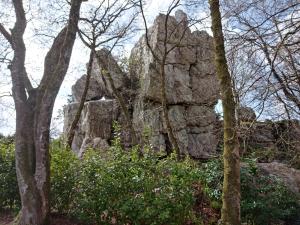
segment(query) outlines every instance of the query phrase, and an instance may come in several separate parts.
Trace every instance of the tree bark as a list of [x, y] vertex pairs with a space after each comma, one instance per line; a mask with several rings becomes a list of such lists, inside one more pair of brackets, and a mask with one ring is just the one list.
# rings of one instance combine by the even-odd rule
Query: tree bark
[[84, 105], [88, 91], [90, 82], [92, 66], [95, 55], [95, 49], [91, 49], [88, 65], [87, 72], [86, 80], [84, 90], [81, 97], [80, 101], [79, 106], [76, 113], [73, 121], [68, 132], [67, 139], [67, 144], [71, 149], [72, 147], [72, 145], [75, 134], [76, 128], [80, 119], [80, 118]]
[[231, 77], [229, 72], [225, 53], [223, 32], [222, 31], [222, 25], [220, 9], [219, 0], [209, 0], [212, 23], [212, 30], [214, 38], [215, 54], [215, 59], [218, 78], [221, 86], [222, 102], [224, 121], [224, 151], [223, 155], [224, 167], [224, 175], [223, 188], [221, 218], [222, 225], [241, 225], [240, 216], [240, 166], [239, 147], [236, 130], [235, 107], [235, 103], [232, 88]]
[[68, 68], [73, 46], [76, 36], [81, 0], [72, 0], [68, 24], [58, 35], [55, 39], [52, 46], [45, 59], [44, 73], [40, 84], [37, 88], [33, 88], [27, 75], [25, 65], [26, 48], [23, 37], [27, 23], [22, 0], [13, 0], [13, 5], [15, 10], [16, 20], [14, 27], [11, 31], [11, 34], [1, 25], [0, 33], [8, 40], [14, 52], [13, 60], [10, 67], [12, 82], [12, 89], [16, 112], [16, 144], [15, 148], [16, 164], [16, 170], [22, 206], [20, 213], [18, 224], [23, 225], [44, 225], [49, 223], [50, 204], [49, 203], [50, 177], [49, 140], [50, 126], [54, 102], [62, 82], [66, 74]]

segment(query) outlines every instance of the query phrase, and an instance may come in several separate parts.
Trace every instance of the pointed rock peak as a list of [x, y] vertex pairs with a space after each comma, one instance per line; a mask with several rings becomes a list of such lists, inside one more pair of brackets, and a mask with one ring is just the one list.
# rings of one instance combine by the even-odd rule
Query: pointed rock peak
[[175, 14], [175, 18], [178, 23], [180, 23], [184, 22], [184, 23], [188, 21], [187, 16], [187, 14], [182, 10], [180, 9], [176, 11]]

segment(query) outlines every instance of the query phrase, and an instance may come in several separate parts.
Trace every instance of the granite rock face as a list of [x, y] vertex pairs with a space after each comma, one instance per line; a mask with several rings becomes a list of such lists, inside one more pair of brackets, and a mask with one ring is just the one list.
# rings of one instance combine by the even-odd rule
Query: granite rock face
[[127, 77], [127, 74], [123, 72], [116, 61], [113, 57], [109, 50], [108, 50], [104, 48], [98, 51], [97, 50], [97, 55], [94, 61], [93, 62], [92, 72], [92, 76], [96, 78], [97, 81], [100, 85], [106, 92], [108, 96], [113, 98], [113, 92], [108, 78], [107, 73], [110, 73], [114, 85], [117, 90], [122, 90], [120, 89], [124, 88]]
[[[206, 159], [216, 155], [217, 146], [222, 142], [222, 121], [217, 118], [214, 108], [219, 98], [219, 86], [213, 61], [213, 47], [212, 38], [204, 31], [191, 31], [188, 27], [187, 15], [181, 11], [177, 11], [174, 17], [170, 15], [166, 30], [165, 25], [166, 15], [160, 14], [155, 20], [153, 26], [149, 28], [148, 39], [153, 52], [149, 50], [144, 34], [131, 51], [129, 70], [124, 73], [108, 49], [99, 50], [93, 64], [90, 86], [84, 107], [75, 135], [72, 148], [79, 156], [83, 155], [86, 149], [90, 147], [107, 150], [113, 137], [112, 132], [113, 121], [118, 121], [122, 127], [121, 140], [125, 148], [131, 148], [131, 136], [125, 125], [126, 121], [113, 92], [107, 74], [110, 74], [115, 87], [126, 103], [134, 127], [139, 138], [146, 132], [149, 139], [149, 144], [156, 150], [161, 150], [169, 152], [171, 147], [162, 114], [161, 99], [161, 74], [162, 68], [165, 73], [166, 92], [169, 118], [176, 138], [183, 154], [188, 154], [195, 159]], [[264, 154], [270, 152], [275, 155], [271, 160], [281, 160], [289, 154], [295, 165], [300, 161], [300, 121], [286, 121], [266, 122], [256, 121], [255, 111], [248, 107], [237, 108], [237, 113], [241, 123], [238, 131], [242, 150], [261, 149]], [[71, 89], [75, 102], [68, 105], [64, 108], [64, 134], [66, 135], [77, 110], [85, 83], [85, 76], [82, 76]], [[161, 66], [161, 60], [164, 55], [165, 46], [167, 50], [165, 65]], [[263, 160], [259, 162], [270, 162]]]
[[[214, 108], [219, 98], [219, 87], [213, 62], [213, 45], [212, 38], [206, 32], [200, 31], [191, 32], [188, 26], [187, 15], [179, 9], [174, 16], [169, 16], [167, 27], [165, 27], [166, 16], [161, 14], [156, 18], [153, 25], [149, 30], [149, 42], [153, 52], [149, 51], [144, 34], [132, 49], [130, 58], [129, 73], [124, 73], [109, 51], [104, 49], [97, 52], [97, 57], [94, 61], [92, 71], [92, 77], [87, 100], [104, 97], [114, 99], [114, 94], [106, 73], [111, 75], [115, 88], [119, 91], [126, 102], [131, 115], [134, 128], [141, 137], [145, 130], [150, 131], [149, 140], [154, 149], [170, 151], [170, 144], [166, 130], [166, 126], [163, 120], [161, 104], [161, 72], [163, 67], [165, 74], [166, 92], [169, 118], [181, 151], [195, 158], [208, 158], [215, 154], [218, 141], [216, 134], [216, 115]], [[74, 150], [81, 156], [88, 146], [100, 146], [105, 149], [112, 138], [112, 123], [115, 119], [124, 125], [124, 118], [116, 100], [99, 100], [86, 102], [84, 108], [73, 145]], [[74, 98], [78, 103], [80, 99], [80, 90], [84, 85], [84, 76], [74, 84]], [[73, 114], [71, 112], [75, 106], [70, 105], [65, 108], [65, 130], [68, 126]], [[130, 148], [130, 134], [125, 129], [122, 133], [123, 144]], [[165, 65], [161, 66], [161, 60], [164, 55], [164, 46], [167, 50]]]
[[[64, 120], [63, 135], [66, 140], [67, 136], [68, 133], [73, 120], [77, 112], [79, 105], [78, 101], [73, 103], [71, 103], [65, 106], [63, 110], [64, 114]], [[84, 136], [84, 135], [82, 132], [82, 115], [76, 128], [74, 138], [72, 144], [72, 149], [75, 153], [79, 153], [80, 149]]]
[[[200, 31], [191, 32], [186, 23], [180, 23], [173, 17], [169, 17], [168, 22], [168, 39], [166, 43], [163, 42], [165, 30], [164, 23], [166, 16], [161, 14], [155, 19], [154, 25], [149, 30], [149, 38], [150, 45], [153, 49], [155, 54], [158, 58], [162, 57], [163, 48], [165, 44], [169, 50], [172, 49], [166, 56], [166, 63], [164, 67], [166, 82], [166, 91], [167, 99], [169, 104], [196, 104], [194, 105], [204, 104], [214, 106], [219, 97], [219, 87], [215, 73], [215, 68], [213, 62], [213, 45], [212, 38], [205, 32], [198, 32]], [[160, 101], [160, 62], [153, 56], [146, 43], [144, 34], [132, 50], [130, 61], [132, 61], [130, 75], [140, 82], [139, 91], [142, 98], [148, 99], [154, 101]]]

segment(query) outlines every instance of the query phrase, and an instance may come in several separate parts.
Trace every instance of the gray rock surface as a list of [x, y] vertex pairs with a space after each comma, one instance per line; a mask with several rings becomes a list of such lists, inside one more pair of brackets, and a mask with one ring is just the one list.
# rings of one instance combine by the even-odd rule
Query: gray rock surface
[[[97, 58], [94, 62], [92, 70], [92, 77], [97, 81], [92, 84], [98, 84], [101, 90], [100, 96], [115, 98], [106, 73], [111, 74], [115, 86], [124, 97], [132, 114], [133, 124], [140, 137], [147, 130], [149, 130], [149, 141], [153, 149], [170, 151], [170, 144], [162, 115], [161, 98], [161, 70], [160, 62], [165, 44], [169, 52], [166, 57], [166, 62], [164, 66], [168, 112], [172, 127], [176, 138], [183, 154], [188, 154], [196, 158], [208, 158], [215, 153], [218, 141], [215, 133], [215, 124], [217, 119], [214, 107], [219, 97], [219, 86], [217, 81], [213, 59], [213, 46], [212, 39], [206, 32], [192, 31], [188, 28], [188, 17], [181, 9], [175, 13], [175, 17], [170, 16], [168, 20], [167, 29], [165, 29], [165, 15], [161, 14], [156, 18], [153, 25], [149, 30], [149, 40], [154, 52], [154, 57], [150, 51], [143, 35], [132, 50], [130, 58], [129, 74], [124, 73], [108, 50], [104, 49], [97, 52]], [[74, 148], [81, 156], [87, 147], [99, 146], [95, 142], [96, 137], [108, 142], [112, 139], [112, 121], [116, 120], [124, 124], [124, 119], [115, 100], [108, 101], [90, 101], [85, 104], [78, 130], [79, 137], [75, 138]], [[130, 133], [125, 129], [121, 135], [124, 146], [130, 148]], [[90, 96], [97, 96], [96, 87], [91, 86]], [[70, 121], [70, 113], [65, 113], [66, 121]], [[79, 88], [82, 81], [78, 80], [77, 87]], [[101, 141], [99, 147], [107, 146]], [[167, 31], [167, 42], [163, 41]], [[74, 94], [78, 94], [77, 89]]]
[[112, 125], [113, 121], [117, 119], [117, 116], [119, 112], [118, 106], [115, 100], [100, 100], [98, 101], [92, 101], [85, 103], [84, 109], [82, 113], [83, 118], [82, 123], [82, 128], [85, 132], [85, 136], [92, 138], [99, 137], [103, 139], [107, 140], [111, 138], [112, 129]]
[[125, 85], [126, 75], [121, 69], [114, 58], [113, 57], [109, 50], [108, 50], [104, 48], [98, 51], [97, 50], [97, 55], [93, 62], [92, 71], [92, 76], [95, 77], [101, 88], [107, 91], [107, 95], [111, 97], [113, 97], [113, 92], [109, 81], [107, 75], [109, 72], [113, 80], [114, 85], [119, 91]]
[[[115, 100], [97, 100], [93, 101], [89, 101], [85, 103], [78, 126], [76, 129], [76, 131], [72, 145], [72, 150], [81, 156], [87, 148], [102, 148], [102, 150], [108, 149], [106, 144], [112, 137], [112, 124], [117, 118], [119, 114], [119, 109], [117, 104]], [[65, 107], [64, 114], [65, 119], [64, 126], [64, 134], [66, 134], [69, 128], [74, 117], [79, 103], [72, 103]]]
[[193, 157], [198, 158], [208, 158], [215, 153], [218, 141], [214, 132], [216, 120], [216, 115], [214, 107], [219, 97], [219, 85], [216, 77], [212, 51], [213, 47], [212, 38], [205, 32], [191, 32], [187, 25], [187, 16], [181, 11], [177, 11], [174, 18], [169, 16], [167, 34], [168, 34], [167, 43], [163, 42], [165, 31], [164, 23], [166, 16], [161, 14], [156, 18], [153, 25], [149, 30], [149, 40], [156, 56], [153, 56], [146, 44], [144, 34], [132, 50], [130, 59], [131, 63], [130, 71], [130, 75], [133, 79], [138, 80], [138, 93], [133, 109], [133, 121], [135, 126], [140, 132], [146, 128], [150, 128], [152, 137], [150, 141], [154, 146], [158, 145], [158, 148], [168, 148], [169, 142], [167, 137], [166, 127], [162, 118], [162, 110], [160, 105], [161, 95], [160, 61], [156, 59], [161, 58], [164, 44], [167, 44], [167, 48], [172, 49], [167, 56], [166, 64], [164, 67], [166, 83], [166, 92], [169, 111], [169, 118], [181, 151], [185, 154], [188, 153]]
[[248, 107], [238, 107], [237, 110], [237, 115], [239, 120], [243, 122], [252, 122], [256, 120], [256, 116], [255, 112], [252, 108]]
[[109, 147], [108, 141], [99, 137], [93, 138], [85, 137], [82, 142], [78, 155], [80, 158], [83, 157], [83, 156], [87, 149], [91, 148], [97, 150], [104, 152], [108, 150], [110, 146]]
[[[149, 30], [149, 42], [154, 52], [154, 58], [146, 43], [144, 34], [132, 49], [130, 58], [129, 72], [124, 72], [108, 50], [104, 49], [97, 52], [97, 57], [93, 65], [91, 82], [87, 99], [75, 135], [72, 148], [80, 157], [88, 147], [106, 150], [112, 138], [112, 121], [118, 121], [122, 127], [121, 137], [123, 145], [127, 148], [131, 147], [131, 138], [130, 133], [125, 127], [126, 122], [113, 95], [111, 87], [108, 80], [107, 73], [111, 74], [115, 86], [126, 102], [134, 127], [140, 139], [146, 131], [149, 138], [149, 144], [156, 150], [170, 151], [170, 144], [162, 114], [161, 99], [161, 89], [160, 62], [165, 44], [170, 51], [166, 58], [166, 62], [164, 66], [168, 112], [172, 127], [182, 153], [200, 159], [206, 159], [215, 155], [218, 144], [222, 142], [222, 121], [218, 120], [214, 108], [219, 98], [219, 85], [217, 80], [213, 58], [213, 45], [212, 38], [204, 31], [191, 31], [188, 27], [188, 18], [182, 10], [175, 12], [175, 17], [169, 17], [167, 26], [167, 43], [163, 42], [165, 35], [165, 15], [161, 14], [156, 18], [153, 25]], [[242, 122], [238, 131], [242, 146], [253, 149], [271, 152], [275, 159], [281, 159], [282, 155], [286, 156], [296, 164], [300, 157], [300, 121], [286, 121], [266, 122], [256, 121], [255, 111], [248, 107], [241, 107], [237, 111], [239, 117]], [[75, 102], [68, 105], [64, 108], [64, 136], [66, 136], [79, 104]], [[74, 101], [80, 101], [85, 82], [85, 75], [76, 82], [72, 89]], [[92, 100], [105, 96], [107, 100]]]
[[287, 187], [293, 192], [299, 195], [300, 191], [300, 170], [295, 169], [289, 167], [285, 164], [277, 162], [272, 162], [270, 163], [258, 163], [258, 167], [264, 172], [269, 175], [274, 176], [280, 178]]
[[[78, 101], [74, 103], [71, 103], [65, 106], [64, 109], [64, 120], [63, 135], [64, 139], [67, 139], [67, 137], [71, 124], [73, 121], [78, 109], [79, 105]], [[75, 153], [79, 153], [82, 142], [84, 138], [84, 134], [82, 128], [82, 116], [76, 128], [74, 138], [72, 144], [72, 149]]]
[[[94, 100], [98, 100], [102, 98], [105, 94], [105, 93], [104, 89], [100, 86], [97, 80], [94, 76], [91, 76], [89, 84], [88, 93], [87, 91], [86, 101]], [[78, 79], [74, 85], [72, 87], [72, 95], [74, 99], [75, 102], [80, 102], [82, 97], [83, 92], [86, 84], [86, 75], [83, 75], [82, 77]]]

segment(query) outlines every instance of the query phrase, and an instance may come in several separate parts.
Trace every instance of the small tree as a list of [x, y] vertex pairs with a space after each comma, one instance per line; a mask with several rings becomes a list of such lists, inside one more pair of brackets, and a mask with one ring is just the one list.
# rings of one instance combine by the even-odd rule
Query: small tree
[[119, 26], [119, 21], [126, 12], [134, 9], [136, 2], [115, 0], [112, 2], [101, 2], [94, 10], [90, 17], [86, 18], [80, 18], [82, 28], [79, 28], [79, 36], [84, 45], [90, 49], [90, 55], [88, 64], [86, 81], [84, 89], [77, 112], [68, 132], [67, 143], [71, 148], [75, 133], [75, 130], [80, 119], [88, 91], [92, 70], [93, 62], [95, 61], [100, 65], [106, 65], [106, 68], [102, 68], [101, 74], [98, 76], [106, 76], [113, 93], [112, 93], [116, 98], [121, 108], [121, 110], [125, 118], [127, 127], [130, 131], [132, 139], [132, 145], [137, 144], [137, 137], [131, 121], [130, 114], [127, 108], [125, 100], [117, 88], [116, 88], [108, 67], [109, 62], [105, 63], [100, 62], [103, 60], [107, 60], [107, 58], [101, 59], [98, 55], [96, 49], [102, 47], [106, 44], [110, 44], [110, 49], [107, 53], [108, 55], [121, 39], [125, 37], [131, 29], [133, 23], [136, 16], [135, 14], [123, 24]]
[[250, 0], [237, 2], [229, 1], [223, 1], [224, 10], [227, 18], [227, 28], [226, 37], [228, 48], [228, 62], [233, 71], [232, 75], [236, 81], [235, 82], [239, 88], [238, 94], [242, 103], [246, 102], [256, 107], [256, 111], [260, 111], [269, 117], [290, 118], [299, 118], [300, 112], [300, 73], [299, 64], [300, 18], [299, 14], [300, 4], [298, 0], [262, 0], [260, 1]]

